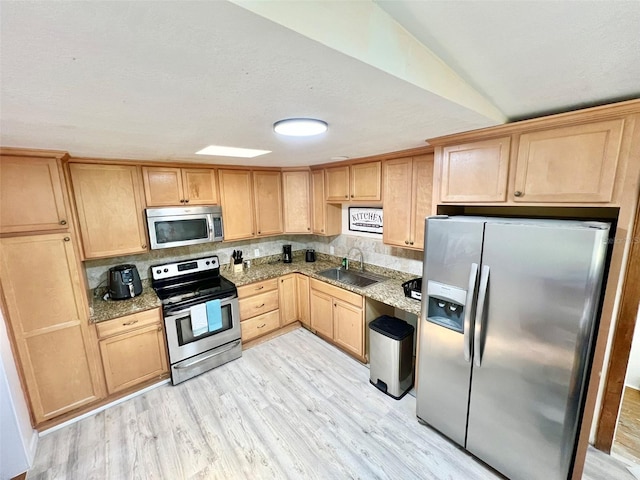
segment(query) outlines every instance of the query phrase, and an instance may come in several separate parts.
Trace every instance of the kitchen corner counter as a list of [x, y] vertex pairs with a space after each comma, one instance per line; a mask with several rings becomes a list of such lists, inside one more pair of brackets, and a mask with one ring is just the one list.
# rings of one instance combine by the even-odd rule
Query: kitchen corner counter
[[[161, 303], [155, 292], [152, 288], [150, 280], [142, 280], [143, 291], [141, 295], [130, 299], [120, 300], [104, 300], [103, 297], [106, 292], [106, 287], [98, 288], [91, 292], [90, 297], [90, 323], [97, 323], [155, 308], [161, 307]], [[97, 289], [98, 295], [94, 295]]]
[[406, 273], [373, 265], [365, 264], [365, 270], [388, 277], [388, 280], [364, 288], [360, 288], [322, 277], [317, 272], [336, 267], [340, 265], [340, 258], [321, 254], [316, 262], [305, 262], [304, 257], [294, 254], [293, 263], [286, 264], [281, 262], [253, 264], [250, 269], [241, 273], [233, 273], [227, 265], [221, 267], [221, 274], [236, 285], [240, 286], [281, 276], [291, 273], [300, 273], [324, 282], [361, 295], [413, 314], [420, 316], [421, 302], [416, 300], [405, 297], [402, 283], [415, 278], [416, 275]]

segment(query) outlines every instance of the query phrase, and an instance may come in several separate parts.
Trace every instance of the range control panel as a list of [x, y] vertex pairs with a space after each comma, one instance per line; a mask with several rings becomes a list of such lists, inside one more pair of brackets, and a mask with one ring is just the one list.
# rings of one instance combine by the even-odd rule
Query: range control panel
[[153, 279], [156, 280], [178, 277], [182, 275], [203, 272], [220, 268], [219, 267], [219, 260], [218, 256], [210, 256], [197, 259], [188, 260], [180, 262], [175, 262], [151, 267], [152, 275]]

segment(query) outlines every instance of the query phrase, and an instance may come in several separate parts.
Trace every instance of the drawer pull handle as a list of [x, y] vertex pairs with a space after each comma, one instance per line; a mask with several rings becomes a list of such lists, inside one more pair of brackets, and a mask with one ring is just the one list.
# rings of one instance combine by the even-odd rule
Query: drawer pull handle
[[258, 287], [254, 290], [260, 290], [264, 288], [264, 284], [263, 286]]
[[258, 328], [262, 328], [266, 326], [267, 325], [263, 323], [263, 324], [257, 327]]
[[123, 326], [127, 326], [132, 325], [138, 323], [138, 320], [134, 320], [132, 321], [123, 323]]
[[261, 305], [254, 307], [257, 308], [261, 308], [265, 306], [265, 305], [263, 302]]

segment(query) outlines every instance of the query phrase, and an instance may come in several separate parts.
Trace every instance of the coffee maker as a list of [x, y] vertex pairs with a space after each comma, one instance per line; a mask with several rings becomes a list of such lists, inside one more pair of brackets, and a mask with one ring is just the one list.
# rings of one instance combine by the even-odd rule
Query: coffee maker
[[283, 254], [282, 259], [283, 263], [292, 263], [292, 248], [291, 244], [287, 244], [283, 245]]

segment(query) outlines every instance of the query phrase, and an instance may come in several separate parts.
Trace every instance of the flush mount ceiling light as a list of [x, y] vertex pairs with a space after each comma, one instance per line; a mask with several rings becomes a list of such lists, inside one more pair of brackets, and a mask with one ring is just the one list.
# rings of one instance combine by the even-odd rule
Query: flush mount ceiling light
[[326, 132], [328, 128], [328, 124], [322, 120], [307, 118], [293, 118], [289, 119], [284, 119], [279, 121], [274, 124], [274, 131], [279, 134], [290, 136], [311, 136], [320, 134]]
[[272, 151], [264, 150], [252, 149], [232, 147], [211, 145], [195, 153], [199, 155], [224, 156], [231, 157], [252, 158], [269, 153]]

